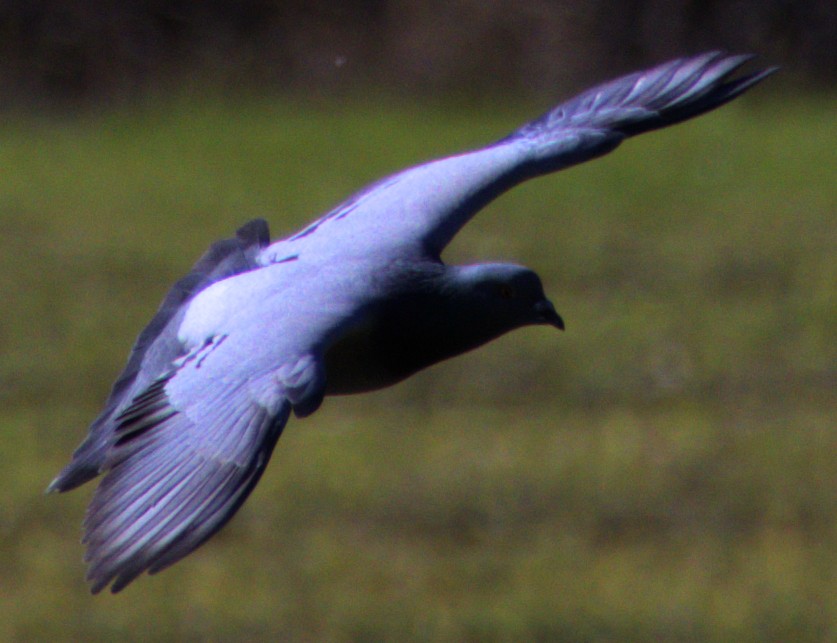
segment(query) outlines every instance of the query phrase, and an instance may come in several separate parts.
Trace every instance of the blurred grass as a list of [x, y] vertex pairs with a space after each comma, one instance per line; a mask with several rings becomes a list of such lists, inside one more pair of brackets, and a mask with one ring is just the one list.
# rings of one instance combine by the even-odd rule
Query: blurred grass
[[212, 242], [256, 215], [269, 219], [275, 237], [293, 230], [370, 180], [413, 163], [487, 142], [538, 112], [530, 107], [356, 100], [335, 108], [295, 101], [174, 99], [130, 110], [60, 117], [20, 115], [0, 123], [0, 295], [6, 311], [0, 320], [0, 507], [0, 638], [4, 640], [519, 640], [824, 641], [837, 639], [837, 300], [837, 236], [833, 97], [780, 97], [740, 102], [693, 123], [631, 141], [608, 158], [521, 187], [494, 204], [466, 229], [448, 253], [448, 260], [514, 259], [538, 269], [569, 330], [564, 334], [529, 328], [378, 395], [329, 400], [316, 416], [290, 425], [258, 490], [233, 522], [208, 545], [161, 576], [141, 579], [118, 597], [88, 595], [77, 537], [89, 490], [48, 498], [41, 492], [84, 435], [135, 337], [169, 287]]

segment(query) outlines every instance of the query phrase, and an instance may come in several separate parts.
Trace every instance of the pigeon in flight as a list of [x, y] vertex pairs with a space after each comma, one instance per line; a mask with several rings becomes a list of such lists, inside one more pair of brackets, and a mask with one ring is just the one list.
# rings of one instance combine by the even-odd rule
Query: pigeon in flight
[[628, 137], [695, 117], [734, 99], [773, 72], [773, 68], [744, 75], [735, 74], [752, 56], [712, 52], [674, 61], [597, 86], [564, 103], [490, 146], [412, 167], [371, 185], [292, 236], [271, 243], [266, 222], [257, 219], [241, 227], [234, 238], [216, 242], [185, 277], [176, 283], [138, 339], [103, 409], [72, 458], [47, 489], [64, 492], [103, 474], [84, 521], [88, 579], [95, 594], [108, 586], [116, 593], [145, 571], [155, 573], [173, 564], [208, 540], [234, 515], [256, 485], [292, 412], [301, 419], [316, 411], [325, 396], [358, 393], [392, 385], [429, 366], [482, 345], [514, 329], [533, 324], [564, 328], [535, 271], [506, 262], [449, 267], [439, 256], [458, 231], [485, 205], [520, 182], [605, 155]]

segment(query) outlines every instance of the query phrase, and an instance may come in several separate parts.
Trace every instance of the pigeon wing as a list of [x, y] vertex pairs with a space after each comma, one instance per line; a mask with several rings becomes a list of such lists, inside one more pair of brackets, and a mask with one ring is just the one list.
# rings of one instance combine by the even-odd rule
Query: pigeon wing
[[560, 105], [501, 140], [485, 148], [423, 164], [387, 178], [363, 190], [297, 234], [264, 250], [259, 259], [265, 263], [278, 260], [296, 247], [333, 252], [336, 247], [346, 254], [376, 252], [383, 257], [437, 257], [458, 231], [487, 203], [522, 181], [580, 163], [610, 152], [628, 137], [689, 119], [714, 109], [734, 99], [773, 72], [773, 68], [734, 78], [734, 73], [752, 57], [712, 52], [690, 58], [680, 59], [599, 85]]
[[235, 275], [261, 267], [256, 261], [257, 254], [270, 243], [267, 222], [256, 218], [240, 228], [235, 237], [215, 242], [193, 267], [189, 274], [176, 282], [164, 299], [157, 312], [136, 340], [126, 366], [117, 379], [103, 410], [91, 425], [88, 436], [74, 454], [73, 459], [49, 485], [47, 492], [70, 490], [97, 476], [100, 472], [104, 456], [114, 429], [114, 419], [142, 389], [171, 369], [172, 363], [186, 352], [176, 334], [179, 321], [188, 304], [199, 293], [214, 283]]
[[111, 592], [118, 592], [144, 571], [155, 573], [183, 558], [217, 532], [239, 509], [259, 479], [295, 404], [313, 410], [322, 398], [324, 379], [319, 362], [309, 356], [290, 361], [272, 372], [244, 374], [228, 367], [237, 352], [225, 336], [218, 336], [179, 360], [175, 370], [156, 380], [114, 419], [115, 429], [104, 466], [106, 472], [91, 501], [85, 521], [86, 559], [89, 565], [88, 577], [94, 594], [111, 584]]

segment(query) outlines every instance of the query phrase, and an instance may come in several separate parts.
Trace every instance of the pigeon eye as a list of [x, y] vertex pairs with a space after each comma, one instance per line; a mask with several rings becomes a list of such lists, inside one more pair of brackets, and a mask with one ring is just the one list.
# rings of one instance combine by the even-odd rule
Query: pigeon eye
[[498, 285], [498, 294], [500, 298], [506, 300], [512, 300], [515, 296], [515, 292], [513, 288], [508, 284], [504, 283]]

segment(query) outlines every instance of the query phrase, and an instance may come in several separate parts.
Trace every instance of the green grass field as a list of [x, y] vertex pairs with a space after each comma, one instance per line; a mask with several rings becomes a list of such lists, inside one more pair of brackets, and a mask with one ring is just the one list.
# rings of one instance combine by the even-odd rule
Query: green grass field
[[92, 487], [60, 497], [42, 492], [86, 432], [135, 338], [172, 282], [215, 240], [256, 215], [268, 218], [275, 237], [292, 231], [369, 181], [410, 164], [494, 140], [545, 107], [354, 101], [334, 108], [294, 101], [185, 99], [91, 115], [5, 118], [0, 129], [0, 408], [0, 640], [577, 641], [837, 641], [837, 205], [834, 97], [791, 98], [763, 93], [697, 121], [630, 141], [610, 157], [522, 186], [493, 204], [459, 236], [446, 258], [453, 262], [508, 258], [536, 268], [567, 325], [567, 333], [528, 328], [377, 395], [329, 400], [315, 416], [289, 424], [262, 482], [233, 522], [204, 548], [158, 576], [142, 578], [120, 595], [88, 595], [79, 528]]

